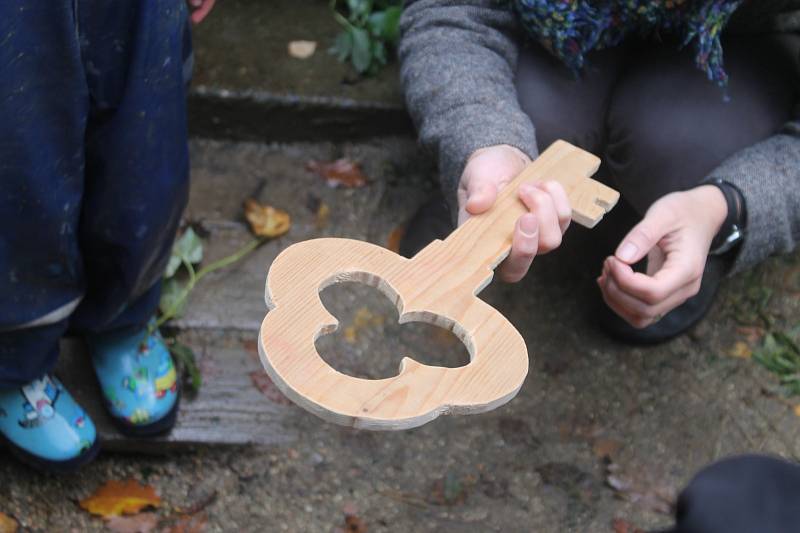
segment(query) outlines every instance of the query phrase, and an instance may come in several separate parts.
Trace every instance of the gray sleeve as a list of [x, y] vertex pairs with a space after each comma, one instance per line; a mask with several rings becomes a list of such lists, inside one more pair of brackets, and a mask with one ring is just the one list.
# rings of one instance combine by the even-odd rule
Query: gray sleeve
[[515, 16], [506, 3], [495, 0], [406, 0], [401, 24], [402, 37], [399, 49], [402, 82], [409, 111], [417, 127], [422, 144], [438, 157], [442, 187], [449, 202], [453, 202], [459, 178], [468, 156], [479, 148], [500, 144], [515, 146], [533, 158], [538, 155], [533, 126], [529, 118], [520, 108], [514, 83], [520, 35]]
[[791, 122], [784, 127], [782, 132], [752, 146], [738, 152], [726, 160], [710, 174], [709, 178], [718, 178], [736, 185], [744, 195], [747, 212], [747, 226], [745, 238], [737, 254], [732, 271], [737, 272], [751, 267], [774, 254], [787, 253], [793, 250], [800, 239], [800, 122]]

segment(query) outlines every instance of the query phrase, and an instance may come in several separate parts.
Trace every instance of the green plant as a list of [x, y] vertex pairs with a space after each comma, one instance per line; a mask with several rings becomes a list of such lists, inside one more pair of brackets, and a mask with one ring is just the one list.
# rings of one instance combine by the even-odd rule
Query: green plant
[[349, 61], [359, 74], [373, 75], [385, 66], [399, 39], [399, 22], [402, 11], [402, 0], [330, 0], [335, 19], [342, 25], [343, 30], [337, 37], [330, 51], [342, 62]]
[[[154, 328], [162, 328], [171, 319], [180, 317], [184, 313], [188, 296], [198, 282], [205, 276], [240, 260], [268, 240], [262, 237], [256, 237], [232, 254], [203, 267], [196, 271], [194, 266], [203, 260], [203, 243], [192, 228], [188, 227], [180, 237], [176, 239], [164, 276], [161, 298], [159, 305], [160, 315], [155, 324]], [[201, 376], [193, 350], [178, 340], [176, 336], [162, 330], [162, 334], [171, 353], [180, 366], [185, 383], [189, 386], [190, 391], [196, 393], [202, 384]], [[181, 276], [188, 278], [185, 282], [180, 280]]]
[[800, 347], [797, 342], [800, 338], [800, 324], [788, 332], [778, 331], [773, 331], [766, 334], [761, 347], [754, 352], [753, 359], [778, 376], [781, 384], [786, 388], [786, 392], [792, 395], [800, 395]]

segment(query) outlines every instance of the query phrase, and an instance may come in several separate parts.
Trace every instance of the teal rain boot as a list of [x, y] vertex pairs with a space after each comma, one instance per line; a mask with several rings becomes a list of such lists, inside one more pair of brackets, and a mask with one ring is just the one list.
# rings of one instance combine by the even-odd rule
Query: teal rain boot
[[147, 328], [134, 332], [115, 332], [97, 335], [87, 339], [91, 353], [94, 368], [108, 409], [118, 428], [126, 435], [135, 437], [150, 436], [169, 431], [175, 424], [179, 401], [179, 384], [175, 366], [165, 342], [156, 329], [151, 333]]
[[22, 387], [0, 390], [0, 437], [20, 460], [46, 472], [66, 472], [71, 471], [93, 460], [99, 450], [99, 443], [93, 422], [58, 380], [54, 377], [46, 375]]

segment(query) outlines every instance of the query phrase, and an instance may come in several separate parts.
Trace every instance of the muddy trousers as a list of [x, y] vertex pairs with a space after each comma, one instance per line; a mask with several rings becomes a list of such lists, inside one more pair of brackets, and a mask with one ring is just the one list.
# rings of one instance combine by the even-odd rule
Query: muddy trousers
[[188, 193], [188, 164], [185, 87], [191, 51], [185, 0], [56, 0], [45, 2], [0, 2], [0, 268], [0, 387], [19, 385], [50, 371], [56, 362], [59, 338], [68, 330], [84, 333], [143, 327], [155, 311], [159, 297], [160, 281]]

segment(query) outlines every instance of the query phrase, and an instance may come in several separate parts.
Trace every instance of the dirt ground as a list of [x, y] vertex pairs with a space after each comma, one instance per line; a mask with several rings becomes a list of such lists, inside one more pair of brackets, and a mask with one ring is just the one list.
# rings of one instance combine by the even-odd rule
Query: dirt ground
[[[53, 477], [35, 473], [4, 454], [0, 458], [0, 511], [16, 518], [25, 531], [103, 531], [107, 526], [75, 503], [109, 479], [135, 478], [156, 488], [165, 503], [157, 512], [164, 518], [193, 506], [206, 531], [375, 532], [464, 532], [468, 531], [611, 532], [616, 518], [646, 529], [670, 525], [669, 500], [703, 465], [730, 454], [757, 452], [798, 457], [800, 418], [793, 412], [800, 399], [783, 396], [776, 377], [755, 362], [749, 352], [760, 349], [764, 333], [789, 330], [800, 322], [800, 255], [775, 258], [755, 270], [726, 281], [709, 316], [689, 333], [658, 347], [633, 347], [614, 342], [597, 329], [591, 310], [592, 276], [600, 265], [583, 264], [584, 274], [565, 266], [567, 251], [539, 259], [531, 275], [520, 285], [493, 284], [481, 296], [504, 313], [526, 338], [532, 356], [530, 373], [518, 397], [490, 414], [442, 417], [418, 429], [392, 433], [358, 431], [326, 423], [277, 397], [262, 400], [283, 404], [286, 442], [268, 446], [207, 446], [159, 455], [107, 453], [76, 475]], [[220, 254], [247, 235], [237, 211], [243, 197], [256, 194], [297, 216], [295, 233], [200, 286], [181, 325], [181, 338], [198, 350], [230, 349], [251, 350], [256, 328], [263, 315], [264, 261], [292, 241], [320, 234], [350, 236], [385, 244], [390, 233], [432, 191], [430, 164], [410, 140], [390, 140], [354, 145], [266, 145], [197, 141], [192, 144], [195, 186], [187, 216], [206, 225], [209, 258]], [[340, 287], [325, 292], [324, 301], [341, 322], [340, 332], [320, 340], [319, 349], [334, 367], [354, 374], [380, 378], [395, 371], [402, 353], [414, 353], [421, 361], [454, 366], [466, 362], [464, 348], [450, 334], [425, 325], [397, 325], [394, 307], [375, 290], [363, 287]], [[374, 183], [360, 190], [330, 189], [311, 181], [303, 162], [346, 155], [362, 161]], [[324, 228], [314, 227], [308, 213], [309, 193], [328, 204], [331, 217]]]

